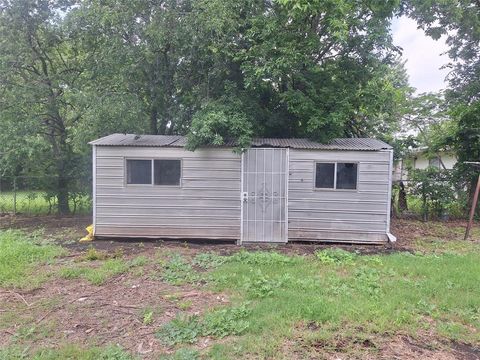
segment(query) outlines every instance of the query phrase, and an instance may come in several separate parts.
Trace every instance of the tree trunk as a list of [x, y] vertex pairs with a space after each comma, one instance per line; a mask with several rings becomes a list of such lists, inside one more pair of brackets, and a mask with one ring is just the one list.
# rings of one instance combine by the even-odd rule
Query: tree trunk
[[58, 212], [59, 214], [64, 215], [70, 214], [68, 190], [68, 180], [65, 176], [61, 175], [59, 175], [57, 183], [58, 189], [57, 194], [58, 208]]
[[152, 105], [150, 115], [150, 134], [155, 135], [159, 134], [158, 133], [158, 125], [157, 120], [158, 114], [158, 110], [156, 106]]
[[403, 181], [401, 181], [399, 185], [399, 190], [398, 205], [398, 209], [400, 213], [404, 211], [408, 210], [407, 196], [405, 188]]

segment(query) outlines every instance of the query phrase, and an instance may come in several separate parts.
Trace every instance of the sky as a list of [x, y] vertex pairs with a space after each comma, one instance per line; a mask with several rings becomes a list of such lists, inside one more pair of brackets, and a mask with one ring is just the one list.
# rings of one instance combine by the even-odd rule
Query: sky
[[393, 42], [394, 44], [403, 48], [403, 53], [402, 58], [407, 61], [405, 65], [409, 77], [410, 85], [417, 89], [417, 93], [428, 92], [434, 92], [446, 88], [446, 84], [444, 80], [448, 72], [448, 69], [440, 69], [441, 66], [446, 64], [449, 60], [447, 55], [442, 55], [442, 53], [448, 50], [444, 37], [436, 41], [425, 35], [421, 29], [417, 29], [417, 25], [415, 21], [405, 17], [400, 17], [393, 20], [391, 30], [392, 28]]

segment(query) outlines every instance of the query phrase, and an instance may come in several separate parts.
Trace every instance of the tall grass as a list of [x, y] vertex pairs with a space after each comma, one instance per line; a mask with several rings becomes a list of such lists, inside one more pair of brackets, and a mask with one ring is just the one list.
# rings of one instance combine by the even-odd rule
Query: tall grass
[[[17, 191], [15, 195], [13, 191], [9, 191], [7, 192], [0, 192], [0, 213], [13, 213], [14, 209], [18, 213], [35, 215], [40, 214], [48, 214], [56, 211], [56, 206], [57, 206], [55, 198], [49, 198], [45, 192], [41, 191]], [[81, 196], [69, 200], [69, 204], [72, 211], [79, 214], [86, 214], [90, 212], [92, 208], [92, 199], [88, 196]]]

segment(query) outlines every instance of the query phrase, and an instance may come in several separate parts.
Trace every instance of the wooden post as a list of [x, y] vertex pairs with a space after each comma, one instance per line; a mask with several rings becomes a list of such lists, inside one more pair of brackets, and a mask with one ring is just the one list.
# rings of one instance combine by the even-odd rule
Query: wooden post
[[471, 207], [469, 219], [466, 230], [464, 240], [467, 240], [472, 226], [473, 226], [473, 220], [477, 203], [480, 190], [480, 173], [479, 175], [476, 188], [474, 195], [473, 200]]

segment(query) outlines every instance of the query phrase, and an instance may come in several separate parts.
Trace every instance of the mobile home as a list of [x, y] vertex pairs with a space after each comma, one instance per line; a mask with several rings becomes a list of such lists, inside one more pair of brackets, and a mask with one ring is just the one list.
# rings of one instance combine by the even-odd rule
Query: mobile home
[[186, 139], [180, 136], [113, 134], [91, 142], [93, 149], [93, 215], [94, 233], [95, 237], [202, 239], [228, 239], [243, 243], [283, 243], [295, 241], [366, 243], [381, 243], [395, 240], [389, 231], [393, 149], [389, 145], [376, 139], [362, 138], [336, 139], [325, 145], [305, 139], [254, 139], [250, 147], [241, 151], [235, 151], [235, 143], [228, 143], [222, 146], [200, 148], [193, 152], [185, 149]]

